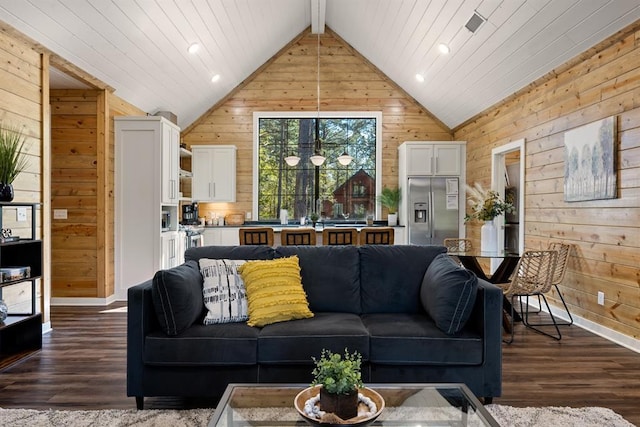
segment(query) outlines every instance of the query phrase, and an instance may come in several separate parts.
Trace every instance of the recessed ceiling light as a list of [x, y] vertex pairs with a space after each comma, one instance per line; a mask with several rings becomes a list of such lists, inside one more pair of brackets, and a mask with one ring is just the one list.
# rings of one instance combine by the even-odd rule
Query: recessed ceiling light
[[439, 51], [443, 54], [448, 54], [450, 53], [450, 49], [446, 44], [442, 43], [438, 45], [438, 47]]
[[425, 79], [424, 75], [423, 75], [419, 73], [418, 72], [415, 76], [416, 80], [421, 83], [422, 83], [426, 80]]
[[190, 54], [194, 54], [199, 50], [200, 46], [198, 43], [193, 43], [188, 47], [188, 51]]
[[212, 76], [211, 81], [214, 83], [218, 81], [219, 81], [221, 76], [218, 74], [216, 74]]

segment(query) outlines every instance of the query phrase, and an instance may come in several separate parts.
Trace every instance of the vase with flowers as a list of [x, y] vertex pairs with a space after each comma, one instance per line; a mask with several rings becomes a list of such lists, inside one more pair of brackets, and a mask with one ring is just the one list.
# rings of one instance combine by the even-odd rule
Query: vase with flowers
[[495, 190], [485, 190], [478, 182], [472, 186], [466, 185], [466, 190], [468, 194], [468, 203], [471, 207], [471, 212], [465, 216], [465, 222], [476, 219], [484, 222], [481, 231], [481, 251], [494, 252], [498, 250], [497, 229], [494, 221], [496, 217], [505, 213], [512, 213], [515, 209], [513, 203], [509, 200], [503, 200]]

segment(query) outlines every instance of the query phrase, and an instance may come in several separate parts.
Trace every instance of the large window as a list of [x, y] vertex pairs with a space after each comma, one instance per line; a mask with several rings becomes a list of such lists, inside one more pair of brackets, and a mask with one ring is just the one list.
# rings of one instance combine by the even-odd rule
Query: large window
[[[281, 209], [287, 209], [290, 218], [309, 217], [313, 211], [323, 218], [336, 220], [349, 219], [358, 220], [377, 213], [376, 194], [380, 186], [379, 168], [380, 160], [380, 125], [381, 113], [323, 113], [318, 119], [317, 114], [254, 113], [256, 155], [254, 161], [254, 216], [259, 220], [278, 220]], [[309, 159], [318, 150], [327, 160], [320, 166], [314, 166]], [[353, 159], [349, 165], [339, 164], [338, 157], [346, 151]], [[297, 165], [289, 166], [284, 159], [293, 154], [301, 159]]]

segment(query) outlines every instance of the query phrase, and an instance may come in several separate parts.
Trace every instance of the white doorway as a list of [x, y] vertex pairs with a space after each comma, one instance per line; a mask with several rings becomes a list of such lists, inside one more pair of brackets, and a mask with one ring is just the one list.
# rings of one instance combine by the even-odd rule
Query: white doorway
[[503, 198], [509, 193], [517, 210], [512, 214], [500, 217], [498, 221], [498, 242], [502, 242], [506, 250], [517, 251], [521, 255], [524, 251], [524, 213], [525, 207], [524, 203], [525, 181], [525, 140], [521, 139], [492, 149], [492, 181], [491, 188]]

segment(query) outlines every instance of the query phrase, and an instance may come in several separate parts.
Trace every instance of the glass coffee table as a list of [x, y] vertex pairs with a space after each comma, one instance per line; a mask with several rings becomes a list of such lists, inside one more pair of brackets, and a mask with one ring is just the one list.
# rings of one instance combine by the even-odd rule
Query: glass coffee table
[[[370, 426], [499, 426], [465, 384], [364, 384], [377, 392], [385, 399], [385, 408], [380, 415]], [[294, 400], [297, 394], [309, 386], [301, 384], [296, 385], [280, 384], [229, 384], [216, 409], [208, 427], [226, 427], [257, 426], [267, 427], [308, 426], [307, 422], [300, 416], [294, 407]]]

